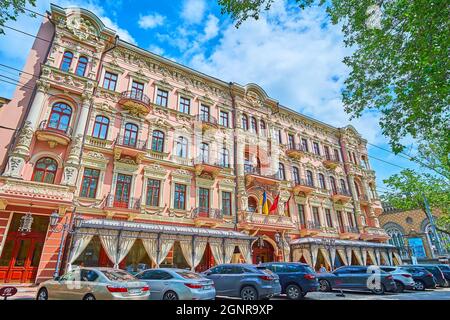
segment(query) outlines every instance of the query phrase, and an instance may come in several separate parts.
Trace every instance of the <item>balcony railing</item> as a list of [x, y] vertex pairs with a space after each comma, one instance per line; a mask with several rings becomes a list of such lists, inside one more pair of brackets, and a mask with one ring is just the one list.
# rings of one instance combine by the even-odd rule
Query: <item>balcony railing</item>
[[344, 226], [340, 228], [341, 233], [359, 233], [359, 231], [357, 227], [349, 226]]
[[313, 188], [315, 187], [313, 181], [312, 181], [305, 179], [302, 178], [294, 180], [294, 184], [296, 185], [309, 187]]
[[273, 179], [280, 180], [278, 174], [263, 174], [262, 175], [261, 170], [259, 167], [255, 167], [250, 165], [244, 165], [244, 172], [247, 174], [251, 174], [269, 178]]
[[351, 197], [351, 193], [348, 190], [340, 188], [333, 188], [332, 191], [332, 195], [339, 195]]
[[212, 159], [208, 158], [201, 157], [197, 157], [194, 161], [194, 164], [201, 164], [218, 167], [227, 168], [231, 168], [230, 163], [225, 163], [222, 161], [213, 161]]
[[150, 105], [151, 103], [151, 99], [146, 95], [142, 92], [134, 90], [129, 90], [131, 91], [125, 91], [121, 93], [121, 98], [124, 99], [128, 99], [140, 102], [145, 104], [146, 105]]
[[200, 114], [196, 116], [196, 120], [202, 122], [211, 124], [216, 125], [218, 124], [217, 119], [214, 117], [210, 115], [206, 114]]
[[202, 208], [198, 207], [194, 209], [192, 213], [192, 218], [204, 218], [217, 219], [221, 219], [223, 218], [223, 214], [222, 210], [218, 209], [208, 208]]
[[66, 128], [58, 128], [58, 124], [48, 120], [44, 120], [40, 122], [39, 127], [38, 129], [44, 131], [50, 131], [64, 135], [71, 138], [73, 130], [72, 127], [67, 126]]
[[121, 208], [135, 210], [139, 210], [141, 207], [141, 198], [118, 199], [116, 199], [114, 195], [110, 193], [107, 197], [105, 206], [109, 208]]
[[119, 135], [116, 139], [115, 143], [117, 146], [121, 146], [130, 148], [138, 150], [146, 150], [147, 141], [129, 137], [123, 135]]
[[288, 150], [298, 151], [303, 152], [307, 152], [309, 151], [305, 149], [303, 145], [299, 144], [288, 144], [286, 148]]
[[331, 154], [325, 154], [325, 160], [338, 163], [340, 162], [338, 158], [335, 155]]
[[300, 224], [300, 228], [303, 229], [319, 230], [321, 229], [321, 225], [315, 222], [311, 221], [307, 221], [306, 223]]

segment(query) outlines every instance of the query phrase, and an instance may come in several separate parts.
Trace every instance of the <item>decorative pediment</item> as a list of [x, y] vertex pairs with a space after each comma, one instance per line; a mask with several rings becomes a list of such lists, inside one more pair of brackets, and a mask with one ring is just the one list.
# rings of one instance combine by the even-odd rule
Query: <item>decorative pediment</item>
[[164, 178], [167, 172], [167, 171], [165, 168], [158, 164], [148, 164], [150, 165], [146, 165], [144, 169], [144, 175], [150, 177], [155, 177]]
[[150, 121], [151, 125], [155, 128], [161, 128], [166, 130], [173, 129], [174, 129], [174, 127], [169, 121], [159, 118], [155, 119]]
[[178, 94], [187, 98], [192, 98], [192, 99], [194, 98], [194, 94], [187, 88], [180, 88], [178, 89], [177, 90]]
[[191, 184], [192, 175], [191, 172], [188, 171], [183, 169], [178, 169], [174, 171], [171, 174], [174, 181], [179, 181]]
[[155, 85], [159, 88], [164, 89], [169, 91], [173, 90], [173, 86], [164, 78], [164, 79], [156, 81], [155, 80]]
[[123, 159], [117, 160], [114, 163], [114, 170], [117, 171], [121, 171], [133, 173], [133, 172], [137, 171], [138, 167], [138, 164], [132, 159], [127, 159], [121, 158]]

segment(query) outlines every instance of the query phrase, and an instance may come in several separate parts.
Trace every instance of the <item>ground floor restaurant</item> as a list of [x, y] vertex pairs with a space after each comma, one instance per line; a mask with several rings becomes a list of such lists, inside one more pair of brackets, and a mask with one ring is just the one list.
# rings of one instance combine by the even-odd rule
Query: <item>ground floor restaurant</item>
[[168, 225], [162, 225], [99, 219], [84, 221], [82, 226], [76, 230], [70, 248], [67, 259], [67, 267], [71, 269], [74, 265], [91, 266], [103, 266], [118, 267], [134, 273], [147, 268], [164, 267], [186, 268], [200, 272], [205, 270], [217, 264], [233, 262], [252, 262], [251, 245], [255, 238], [243, 233], [230, 230], [224, 230]]
[[335, 240], [331, 243], [327, 243], [319, 238], [311, 238], [301, 238], [294, 240], [290, 243], [291, 249], [291, 261], [307, 263], [315, 268], [316, 272], [323, 266], [328, 270], [333, 270], [341, 266], [350, 265], [400, 265], [402, 262], [396, 248], [390, 244], [348, 240]]

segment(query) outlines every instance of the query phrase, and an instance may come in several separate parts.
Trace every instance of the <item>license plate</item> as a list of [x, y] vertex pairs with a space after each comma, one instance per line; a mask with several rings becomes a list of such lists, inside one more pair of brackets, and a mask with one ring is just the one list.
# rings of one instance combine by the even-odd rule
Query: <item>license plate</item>
[[207, 290], [211, 289], [212, 286], [210, 285], [207, 285], [203, 286], [204, 291], [205, 290]]
[[129, 294], [132, 295], [140, 294], [141, 292], [141, 290], [139, 289], [129, 289]]
[[277, 279], [276, 278], [275, 283], [279, 283], [279, 280]]

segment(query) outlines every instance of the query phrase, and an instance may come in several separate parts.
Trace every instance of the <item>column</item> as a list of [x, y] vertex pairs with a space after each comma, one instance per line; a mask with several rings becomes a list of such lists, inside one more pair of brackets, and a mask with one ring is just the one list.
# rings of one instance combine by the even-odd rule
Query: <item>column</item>
[[36, 93], [30, 108], [29, 112], [22, 128], [18, 135], [16, 145], [12, 153], [10, 154], [6, 168], [3, 176], [18, 178], [22, 178], [22, 170], [25, 164], [25, 160], [30, 154], [30, 147], [35, 130], [38, 128], [38, 123], [44, 102], [46, 98], [46, 93], [49, 87], [49, 84], [41, 80], [37, 80], [36, 85]]
[[84, 136], [85, 129], [87, 125], [89, 110], [91, 102], [92, 96], [89, 94], [83, 94], [82, 99], [82, 104], [79, 117], [72, 138], [71, 149], [67, 160], [65, 164], [63, 178], [61, 185], [75, 186], [77, 177], [79, 171], [79, 167]]

